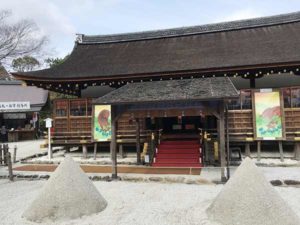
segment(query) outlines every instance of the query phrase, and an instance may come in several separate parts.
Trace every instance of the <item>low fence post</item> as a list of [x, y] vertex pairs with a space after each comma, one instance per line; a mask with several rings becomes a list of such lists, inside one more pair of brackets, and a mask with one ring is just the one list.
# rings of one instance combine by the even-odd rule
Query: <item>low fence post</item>
[[17, 159], [16, 161], [17, 149], [17, 145], [14, 146], [13, 159], [13, 163], [16, 163]]
[[6, 165], [8, 165], [7, 162], [7, 153], [9, 152], [9, 148], [8, 144], [4, 144], [3, 147], [3, 153], [4, 165], [8, 166]]
[[13, 175], [12, 166], [11, 157], [11, 153], [8, 151], [7, 150], [6, 156], [7, 166], [8, 164], [9, 179], [11, 181], [13, 181]]

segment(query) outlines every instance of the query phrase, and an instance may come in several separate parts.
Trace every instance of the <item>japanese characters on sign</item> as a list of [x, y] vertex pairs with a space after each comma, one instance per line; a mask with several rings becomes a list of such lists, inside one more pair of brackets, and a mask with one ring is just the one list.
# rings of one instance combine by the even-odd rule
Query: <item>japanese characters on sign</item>
[[15, 110], [26, 110], [30, 109], [30, 102], [0, 102], [0, 111]]

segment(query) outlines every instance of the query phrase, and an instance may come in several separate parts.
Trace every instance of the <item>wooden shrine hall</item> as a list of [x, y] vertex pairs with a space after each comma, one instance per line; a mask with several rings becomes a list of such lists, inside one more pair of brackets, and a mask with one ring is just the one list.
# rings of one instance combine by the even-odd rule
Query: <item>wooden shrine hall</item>
[[[180, 28], [110, 35], [78, 35], [72, 53], [62, 64], [48, 69], [22, 73], [12, 73], [15, 77], [27, 84], [53, 91], [76, 96], [78, 98], [55, 100], [54, 105], [54, 135], [52, 140], [54, 145], [95, 145], [92, 132], [95, 124], [93, 120], [93, 107], [106, 104], [111, 106], [112, 152], [115, 156], [116, 144], [121, 155], [127, 145], [136, 146], [138, 164], [140, 160], [152, 166], [176, 166], [198, 167], [210, 165], [224, 166], [226, 157], [230, 162], [231, 150], [261, 159], [266, 151], [274, 152], [274, 156], [281, 159], [290, 158], [300, 160], [300, 16], [300, 12], [266, 17]], [[224, 155], [227, 146], [228, 157]]]
[[[117, 133], [117, 121], [123, 112], [130, 113], [136, 124], [136, 137], [137, 163], [141, 164], [140, 120], [151, 118], [193, 117], [201, 119], [205, 115], [214, 115], [218, 120], [218, 128], [220, 148], [221, 167], [225, 168], [225, 118], [224, 114], [227, 101], [238, 97], [238, 93], [229, 78], [223, 78], [199, 78], [191, 80], [183, 80], [157, 81], [145, 83], [130, 83], [103, 96], [95, 100], [93, 104], [107, 104], [112, 105], [112, 129], [111, 150], [115, 162], [117, 159], [116, 155]], [[155, 152], [155, 148], [149, 148], [149, 160], [152, 165], [157, 166], [159, 159], [159, 152]], [[196, 156], [196, 163], [192, 164], [186, 160], [187, 165], [181, 164], [186, 167], [201, 166], [202, 157], [201, 146], [200, 151]], [[195, 139], [201, 141], [202, 129], [190, 123], [192, 134], [200, 134]], [[170, 161], [165, 155], [166, 162], [162, 161], [160, 166], [180, 166], [180, 164], [169, 165]], [[162, 146], [161, 133], [160, 132], [157, 142], [152, 145]], [[180, 137], [175, 137], [178, 141], [184, 139], [182, 130], [180, 128]], [[184, 140], [185, 145], [182, 145], [189, 150], [188, 146]], [[200, 157], [200, 165], [197, 164]], [[178, 145], [181, 142], [174, 142]], [[199, 151], [199, 147], [195, 150]], [[168, 153], [172, 153], [169, 149]]]

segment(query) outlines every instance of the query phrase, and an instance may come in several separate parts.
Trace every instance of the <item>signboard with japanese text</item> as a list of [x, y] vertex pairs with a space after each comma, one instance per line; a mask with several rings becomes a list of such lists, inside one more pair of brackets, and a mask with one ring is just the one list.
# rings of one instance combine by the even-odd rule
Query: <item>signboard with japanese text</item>
[[30, 109], [30, 102], [0, 102], [0, 111], [4, 111], [19, 110], [26, 110]]

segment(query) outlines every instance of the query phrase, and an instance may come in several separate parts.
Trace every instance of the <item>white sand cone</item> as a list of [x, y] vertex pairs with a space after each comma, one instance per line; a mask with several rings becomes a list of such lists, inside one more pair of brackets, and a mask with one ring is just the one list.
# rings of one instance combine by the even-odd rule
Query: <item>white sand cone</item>
[[260, 169], [247, 157], [238, 168], [231, 179], [227, 183], [207, 210], [207, 213], [210, 219], [224, 225], [252, 225], [256, 224], [263, 225], [300, 225], [300, 219], [266, 179]]
[[41, 192], [24, 213], [23, 216], [24, 217], [31, 221], [42, 222], [47, 220], [74, 219], [85, 215], [89, 215], [103, 211], [107, 205], [106, 200], [101, 195], [93, 184], [71, 157], [66, 157], [64, 161], [59, 166], [47, 182]]

